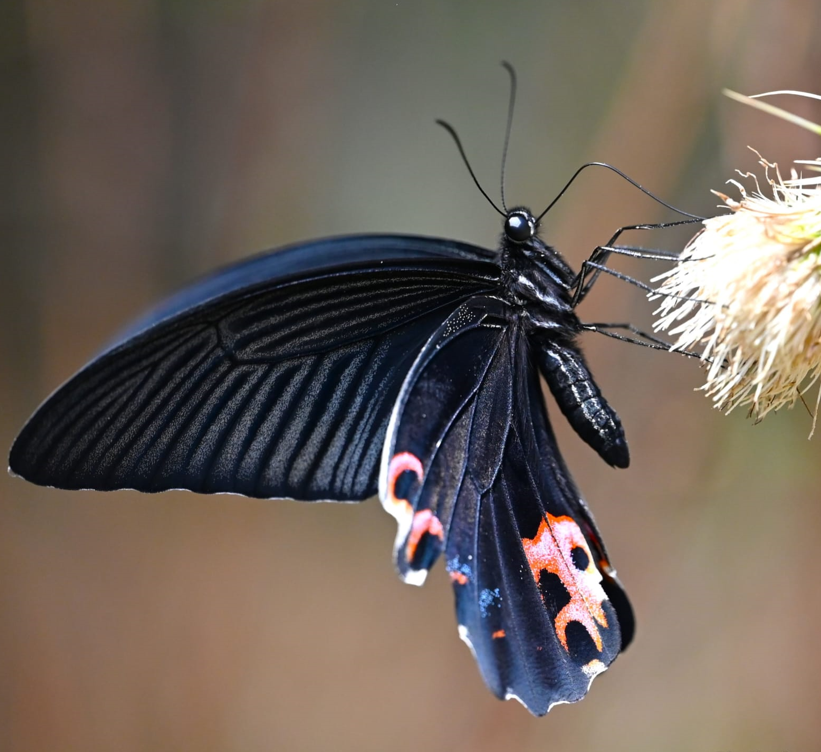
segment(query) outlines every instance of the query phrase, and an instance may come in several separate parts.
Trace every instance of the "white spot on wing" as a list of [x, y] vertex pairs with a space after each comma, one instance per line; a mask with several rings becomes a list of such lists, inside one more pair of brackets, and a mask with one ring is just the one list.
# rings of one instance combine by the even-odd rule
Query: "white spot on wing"
[[403, 575], [403, 579], [405, 583], [417, 586], [422, 586], [426, 579], [428, 573], [428, 569], [413, 569], [409, 568]]
[[582, 671], [592, 680], [596, 676], [606, 670], [607, 667], [601, 660], [595, 659], [582, 666]]
[[477, 658], [475, 650], [469, 635], [468, 629], [464, 625], [458, 624], [458, 633], [461, 640], [467, 645], [475, 659]]

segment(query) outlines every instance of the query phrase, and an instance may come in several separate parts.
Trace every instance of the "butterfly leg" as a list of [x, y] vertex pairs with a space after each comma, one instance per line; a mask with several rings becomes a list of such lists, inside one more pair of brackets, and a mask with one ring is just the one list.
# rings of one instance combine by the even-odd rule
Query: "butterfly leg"
[[[582, 328], [587, 331], [593, 331], [613, 338], [653, 349], [677, 352], [686, 356], [702, 359], [702, 355], [696, 352], [685, 350], [672, 350], [673, 345], [666, 341], [642, 330], [629, 323], [597, 323], [583, 323]], [[624, 329], [644, 339], [639, 339], [608, 331], [612, 329]], [[713, 362], [708, 357], [705, 362]]]
[[571, 286], [574, 291], [572, 304], [575, 308], [586, 296], [602, 272], [608, 273], [651, 292], [655, 290], [633, 278], [622, 275], [604, 266], [611, 253], [653, 260], [677, 260], [678, 256], [674, 254], [640, 248], [633, 246], [616, 246], [615, 243], [624, 232], [632, 230], [642, 230], [661, 229], [693, 223], [701, 221], [700, 219], [688, 219], [674, 222], [630, 225], [618, 229], [606, 244], [596, 247], [588, 259], [583, 262], [582, 267]]

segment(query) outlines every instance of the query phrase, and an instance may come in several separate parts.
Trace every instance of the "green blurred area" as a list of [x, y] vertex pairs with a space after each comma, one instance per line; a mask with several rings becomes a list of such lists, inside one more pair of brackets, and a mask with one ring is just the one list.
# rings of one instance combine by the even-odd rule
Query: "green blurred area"
[[[507, 199], [541, 211], [584, 160], [607, 160], [676, 205], [703, 215], [715, 211], [710, 189], [757, 163], [747, 144], [781, 164], [819, 156], [817, 137], [720, 97], [723, 86], [747, 93], [785, 88], [821, 92], [821, 6], [807, 0], [504, 2], [349, 2], [12, 0], [0, 9], [0, 321], [0, 446], [5, 450], [34, 407], [134, 316], [194, 276], [260, 249], [325, 235], [387, 231], [446, 236], [493, 247], [500, 229], [498, 217], [472, 186], [453, 145], [433, 120], [442, 117], [456, 125], [485, 188], [496, 197], [507, 96], [503, 58], [519, 69], [520, 94], [507, 171]], [[393, 521], [376, 505], [310, 505], [174, 493], [160, 495], [65, 493], [0, 477], [0, 749], [5, 750], [575, 750], [809, 750], [821, 748], [821, 652], [815, 635], [821, 614], [818, 439], [806, 441], [811, 421], [800, 407], [754, 426], [740, 414], [724, 418], [696, 391], [702, 374], [693, 362], [591, 336], [585, 344], [602, 389], [621, 415], [631, 444], [632, 467], [624, 472], [608, 468], [557, 420], [559, 437], [576, 480], [593, 508], [638, 615], [637, 640], [579, 705], [558, 708], [543, 720], [490, 696], [456, 631], [449, 585], [439, 571], [422, 590], [401, 585], [392, 570]], [[542, 230], [575, 267], [620, 225], [675, 218], [609, 172], [585, 175], [547, 217]], [[652, 307], [638, 289], [604, 279], [582, 307], [585, 320], [648, 323]], [[780, 103], [820, 123], [819, 103], [797, 99]], [[663, 233], [632, 240], [673, 249], [683, 236]], [[648, 279], [657, 268], [620, 259], [619, 269]]]

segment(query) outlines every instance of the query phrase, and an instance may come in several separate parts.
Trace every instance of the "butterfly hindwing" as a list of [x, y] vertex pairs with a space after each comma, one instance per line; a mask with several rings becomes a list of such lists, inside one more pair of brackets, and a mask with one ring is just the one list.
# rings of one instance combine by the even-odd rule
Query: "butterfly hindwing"
[[324, 269], [292, 278], [237, 285], [236, 267], [211, 280], [179, 310], [172, 306], [136, 335], [104, 353], [52, 395], [27, 424], [12, 447], [10, 470], [34, 482], [65, 488], [132, 488], [151, 492], [180, 487], [201, 492], [233, 492], [251, 496], [357, 500], [376, 494], [380, 455], [389, 416], [404, 377], [427, 338], [461, 301], [494, 283], [498, 268], [486, 262], [439, 255], [425, 252], [427, 239], [417, 238], [418, 259], [384, 260]]
[[466, 483], [487, 484], [499, 460], [487, 455], [483, 464], [471, 463], [472, 447], [477, 441], [490, 441], [501, 447], [500, 421], [487, 421], [493, 415], [490, 406], [502, 416], [509, 410], [511, 381], [503, 346], [506, 333], [505, 305], [490, 297], [476, 297], [461, 305], [433, 335], [422, 350], [406, 379], [395, 408], [385, 446], [380, 484], [380, 495], [384, 506], [399, 522], [394, 556], [400, 573], [406, 581], [421, 585], [428, 570], [440, 553], [448, 531], [458, 491]]
[[427, 342], [402, 389], [387, 440], [380, 487], [384, 505], [400, 520], [396, 551], [397, 566], [407, 581], [419, 582], [438, 555], [443, 552], [455, 593], [460, 634], [474, 652], [485, 681], [498, 697], [519, 699], [535, 714], [542, 715], [557, 703], [579, 701], [586, 693], [592, 679], [613, 661], [622, 647], [621, 618], [632, 621], [629, 605], [609, 566], [591, 518], [562, 461], [546, 413], [537, 370], [520, 323], [508, 306], [488, 296], [465, 301]]

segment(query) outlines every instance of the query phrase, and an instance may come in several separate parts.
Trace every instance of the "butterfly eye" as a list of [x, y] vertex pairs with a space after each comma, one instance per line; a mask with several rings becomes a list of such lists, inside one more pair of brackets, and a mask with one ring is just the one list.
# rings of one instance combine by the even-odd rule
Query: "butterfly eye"
[[517, 211], [509, 214], [506, 218], [504, 226], [504, 231], [507, 238], [516, 243], [522, 243], [531, 239], [534, 235], [536, 230], [534, 217], [527, 212]]

